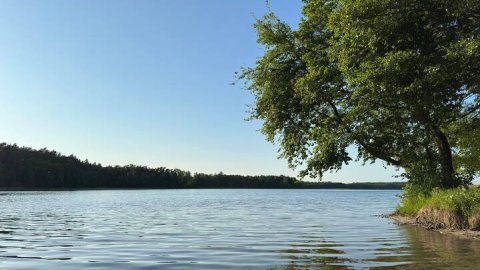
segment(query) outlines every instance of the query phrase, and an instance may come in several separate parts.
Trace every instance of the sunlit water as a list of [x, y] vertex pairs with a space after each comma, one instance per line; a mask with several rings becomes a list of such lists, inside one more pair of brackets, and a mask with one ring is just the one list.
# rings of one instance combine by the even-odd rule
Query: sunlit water
[[398, 202], [399, 191], [300, 190], [132, 190], [128, 191], [25, 192], [0, 192], [0, 269], [7, 269], [368, 269], [480, 269], [480, 242], [461, 240], [452, 237], [407, 226], [400, 226], [380, 215], [391, 212]]

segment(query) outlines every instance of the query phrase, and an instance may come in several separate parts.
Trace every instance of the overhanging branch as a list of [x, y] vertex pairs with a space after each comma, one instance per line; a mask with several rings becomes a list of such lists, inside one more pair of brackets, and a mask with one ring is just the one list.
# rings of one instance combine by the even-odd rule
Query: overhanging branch
[[[393, 158], [387, 155], [377, 148], [370, 145], [362, 140], [358, 138], [354, 139], [368, 152], [373, 156], [389, 163], [396, 166], [401, 166], [401, 161]], [[328, 102], [331, 107], [338, 122], [344, 124], [343, 118], [342, 117], [338, 110], [333, 102], [330, 101]], [[345, 126], [346, 133], [347, 132], [351, 134], [353, 133], [353, 131], [349, 126]]]

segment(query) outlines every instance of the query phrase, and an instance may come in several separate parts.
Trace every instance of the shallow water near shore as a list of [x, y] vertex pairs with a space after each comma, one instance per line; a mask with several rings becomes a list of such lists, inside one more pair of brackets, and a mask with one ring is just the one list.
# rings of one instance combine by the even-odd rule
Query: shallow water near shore
[[463, 240], [450, 236], [409, 226], [402, 226], [380, 215], [393, 211], [399, 200], [397, 195], [402, 191], [324, 190], [144, 190], [29, 192], [0, 192], [0, 269], [291, 269], [477, 269], [480, 264], [480, 241]]

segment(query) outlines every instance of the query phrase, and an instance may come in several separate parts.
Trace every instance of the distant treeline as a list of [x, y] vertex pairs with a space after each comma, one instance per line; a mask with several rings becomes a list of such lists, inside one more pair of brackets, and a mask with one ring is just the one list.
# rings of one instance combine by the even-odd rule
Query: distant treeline
[[1, 143], [0, 148], [0, 188], [7, 189], [83, 189], [106, 188], [341, 188], [364, 189], [401, 189], [404, 183], [355, 183], [349, 184], [325, 182], [304, 182], [288, 176], [249, 176], [218, 174], [209, 174], [197, 173], [192, 175], [190, 172], [177, 169], [159, 168], [153, 168], [132, 165], [122, 166], [103, 166], [99, 164], [81, 160], [72, 155], [66, 157], [55, 151], [44, 149], [36, 150], [26, 147]]

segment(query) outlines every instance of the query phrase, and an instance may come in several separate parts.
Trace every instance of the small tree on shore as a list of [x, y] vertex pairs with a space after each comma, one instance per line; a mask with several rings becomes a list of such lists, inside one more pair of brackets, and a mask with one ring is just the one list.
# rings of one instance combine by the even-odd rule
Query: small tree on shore
[[280, 156], [287, 159], [291, 167], [302, 166], [301, 176], [321, 177], [327, 170], [338, 170], [352, 159], [346, 149], [352, 145], [356, 146], [359, 159], [366, 162], [380, 159], [391, 165], [404, 169], [406, 177], [412, 185], [427, 192], [433, 188], [450, 188], [469, 183], [479, 170], [480, 112], [480, 0], [383, 0], [304, 0], [303, 17], [296, 31], [270, 13], [255, 23], [259, 41], [266, 51], [253, 68], [243, 68], [240, 78], [246, 80], [247, 88], [254, 93], [256, 99], [250, 117], [264, 121], [262, 131], [270, 141], [278, 140], [281, 148]]

